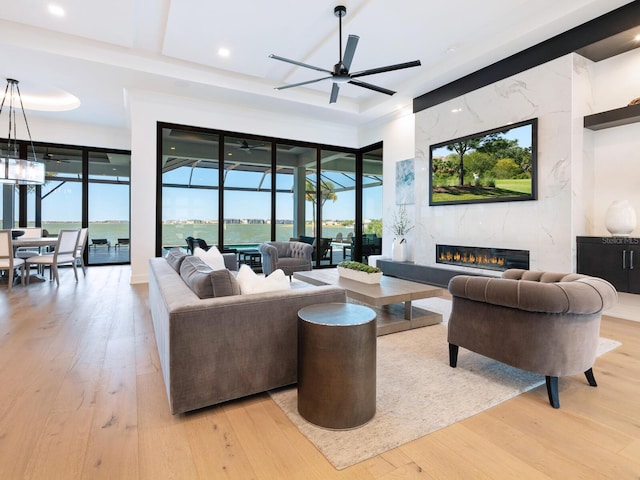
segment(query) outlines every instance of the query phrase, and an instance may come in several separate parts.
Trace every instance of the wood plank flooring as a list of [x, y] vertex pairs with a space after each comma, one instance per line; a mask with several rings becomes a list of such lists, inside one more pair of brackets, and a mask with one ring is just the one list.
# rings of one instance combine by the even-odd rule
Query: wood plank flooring
[[130, 270], [127, 266], [90, 267], [76, 285], [71, 270], [62, 269], [60, 288], [47, 281], [7, 291], [6, 284], [0, 286], [0, 479], [266, 479], [363, 479], [547, 479], [591, 478], [640, 479], [640, 322], [603, 318], [602, 335], [623, 342], [623, 346], [599, 358], [593, 368], [600, 387], [590, 388], [582, 376], [560, 379], [561, 410], [549, 407], [543, 386], [475, 416], [342, 471], [336, 471], [264, 393], [180, 416], [170, 415], [147, 304], [147, 285], [129, 285]]

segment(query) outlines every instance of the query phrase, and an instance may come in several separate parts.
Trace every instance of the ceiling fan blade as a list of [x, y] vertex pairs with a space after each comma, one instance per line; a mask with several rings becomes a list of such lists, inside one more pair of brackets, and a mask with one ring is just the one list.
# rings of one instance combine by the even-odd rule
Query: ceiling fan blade
[[281, 90], [304, 85], [318, 82], [323, 80], [330, 79], [333, 77], [331, 76], [327, 76], [329, 77], [324, 77], [312, 80], [297, 83], [288, 85], [286, 85], [279, 87], [275, 87], [276, 90]]
[[352, 79], [353, 78], [381, 73], [402, 69], [419, 66], [421, 65], [421, 61], [417, 60], [415, 61], [409, 62], [371, 69], [358, 72], [351, 74]]
[[307, 64], [293, 60], [282, 57], [272, 54], [268, 57], [274, 59], [292, 64], [303, 67], [323, 72], [328, 73], [332, 73], [331, 71], [318, 67]]
[[382, 93], [389, 95], [394, 95], [396, 92], [388, 89], [367, 83], [356, 80], [350, 80], [348, 83], [352, 84]]
[[343, 64], [347, 71], [349, 70], [352, 62], [353, 58], [359, 39], [359, 37], [355, 35], [349, 35], [343, 58]]
[[330, 99], [330, 103], [336, 103], [339, 92], [339, 86], [337, 83], [333, 83], [333, 86], [331, 92]]

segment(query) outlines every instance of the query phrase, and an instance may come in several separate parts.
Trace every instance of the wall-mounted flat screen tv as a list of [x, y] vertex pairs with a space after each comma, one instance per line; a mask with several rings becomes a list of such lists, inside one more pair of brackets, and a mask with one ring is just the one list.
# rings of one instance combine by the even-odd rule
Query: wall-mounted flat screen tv
[[430, 149], [430, 160], [429, 205], [442, 205], [533, 200], [537, 197], [537, 118], [432, 145]]

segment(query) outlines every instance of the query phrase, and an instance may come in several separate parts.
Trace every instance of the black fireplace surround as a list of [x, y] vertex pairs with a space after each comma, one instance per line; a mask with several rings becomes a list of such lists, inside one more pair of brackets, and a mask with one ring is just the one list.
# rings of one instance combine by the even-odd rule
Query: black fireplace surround
[[504, 271], [511, 268], [529, 269], [529, 251], [499, 248], [471, 247], [466, 246], [444, 245], [436, 244], [436, 263], [448, 265], [461, 266], [489, 270]]

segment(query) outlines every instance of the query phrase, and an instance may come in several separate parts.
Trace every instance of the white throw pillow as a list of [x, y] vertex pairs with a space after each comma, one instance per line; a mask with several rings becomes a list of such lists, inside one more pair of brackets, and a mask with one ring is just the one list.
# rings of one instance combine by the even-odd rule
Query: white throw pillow
[[217, 248], [216, 246], [211, 246], [209, 250], [207, 251], [197, 246], [194, 250], [194, 256], [201, 258], [202, 260], [214, 270], [221, 270], [226, 268], [224, 261], [224, 258]]
[[290, 290], [291, 286], [288, 278], [280, 268], [276, 270], [266, 277], [258, 276], [247, 264], [242, 264], [236, 277], [236, 280], [240, 287], [241, 294], [259, 293], [282, 290]]

